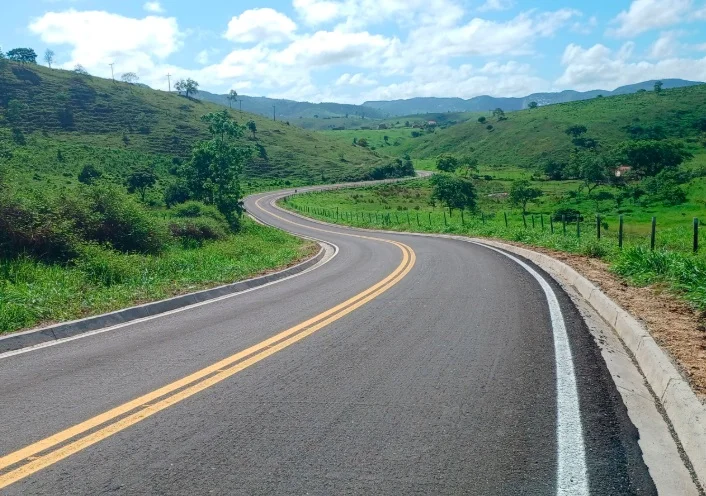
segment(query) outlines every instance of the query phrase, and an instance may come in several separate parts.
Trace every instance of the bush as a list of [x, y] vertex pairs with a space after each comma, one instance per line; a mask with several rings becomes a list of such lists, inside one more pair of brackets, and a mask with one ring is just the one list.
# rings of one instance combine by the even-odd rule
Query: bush
[[563, 216], [567, 222], [583, 221], [583, 218], [579, 210], [567, 207], [562, 207], [553, 212], [552, 217], [555, 222], [561, 222]]
[[185, 246], [189, 246], [194, 245], [201, 246], [204, 241], [212, 241], [226, 238], [228, 234], [221, 223], [211, 218], [205, 217], [199, 217], [195, 218], [186, 218], [176, 221], [170, 223], [169, 228], [172, 236], [181, 240]]
[[211, 205], [207, 205], [196, 201], [188, 201], [174, 208], [173, 213], [174, 217], [187, 218], [207, 217], [219, 222], [221, 222], [225, 225], [227, 221], [221, 212], [219, 212], [217, 208]]

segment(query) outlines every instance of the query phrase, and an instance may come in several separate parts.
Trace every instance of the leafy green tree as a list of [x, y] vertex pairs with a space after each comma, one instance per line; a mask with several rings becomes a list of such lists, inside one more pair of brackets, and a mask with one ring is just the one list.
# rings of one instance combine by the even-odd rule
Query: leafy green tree
[[11, 60], [23, 64], [31, 63], [36, 64], [37, 57], [36, 53], [33, 49], [29, 48], [16, 48], [7, 52], [7, 57]]
[[252, 133], [253, 138], [255, 141], [256, 137], [257, 127], [255, 121], [251, 120], [249, 121], [248, 121], [246, 125], [248, 130]]
[[157, 183], [157, 176], [153, 168], [148, 166], [142, 166], [134, 169], [128, 174], [127, 181], [128, 190], [131, 194], [136, 191], [139, 192], [142, 201], [144, 202], [147, 189], [151, 188]]
[[78, 181], [84, 184], [90, 185], [100, 178], [102, 175], [101, 171], [97, 169], [94, 165], [90, 164], [86, 164], [79, 173], [78, 177]]
[[383, 138], [385, 144], [389, 145], [389, 137], [388, 135], [384, 135]]
[[214, 113], [210, 113], [202, 117], [203, 121], [207, 123], [211, 138], [197, 144], [194, 148], [191, 161], [185, 168], [185, 178], [194, 198], [209, 204], [215, 205], [235, 230], [239, 224], [239, 218], [243, 211], [241, 199], [240, 176], [244, 164], [251, 154], [251, 150], [246, 147], [237, 146], [235, 140], [244, 134], [244, 128], [236, 123], [230, 116], [227, 110]]
[[444, 173], [439, 173], [432, 176], [430, 180], [432, 185], [432, 191], [431, 198], [435, 201], [439, 201], [451, 211], [454, 209], [462, 209], [475, 210], [476, 206], [477, 195], [473, 184], [470, 180], [453, 175]]
[[536, 109], [538, 107], [538, 103], [535, 101], [533, 101], [529, 103], [528, 108], [531, 109]]
[[229, 102], [229, 106], [232, 110], [232, 107], [233, 103], [237, 102], [238, 96], [238, 94], [236, 90], [231, 89], [229, 93], [226, 98], [227, 98]]
[[136, 73], [132, 72], [128, 72], [121, 75], [121, 81], [130, 84], [135, 84], [139, 79], [139, 78]]
[[576, 163], [575, 168], [578, 172], [579, 177], [582, 181], [582, 186], [586, 188], [589, 196], [590, 197], [594, 189], [602, 185], [608, 184], [615, 176], [615, 164], [604, 156], [593, 153], [582, 152], [574, 155], [573, 159]]
[[457, 172], [462, 176], [468, 178], [472, 172], [478, 172], [478, 160], [474, 157], [470, 155], [462, 155], [458, 160], [458, 167]]
[[50, 49], [46, 49], [45, 53], [44, 54], [44, 60], [47, 64], [50, 69], [52, 66], [53, 60], [54, 62], [55, 53], [54, 51]]
[[6, 118], [9, 123], [14, 126], [18, 126], [21, 122], [23, 117], [24, 110], [26, 109], [26, 105], [18, 100], [10, 100], [7, 105]]
[[170, 184], [165, 188], [164, 195], [164, 201], [168, 209], [177, 204], [183, 203], [191, 199], [191, 192], [187, 184], [184, 180], [180, 179]]
[[184, 92], [186, 97], [187, 98], [198, 93], [199, 83], [191, 78], [187, 78], [186, 80], [180, 80], [175, 83], [175, 88], [179, 93]]
[[459, 165], [459, 160], [455, 156], [444, 154], [439, 156], [437, 160], [437, 169], [441, 171], [448, 172], [455, 172]]
[[4, 68], [7, 64], [7, 58], [4, 52], [0, 48], [0, 69]]
[[616, 150], [616, 159], [633, 168], [632, 172], [641, 177], [650, 177], [656, 175], [665, 169], [673, 169], [677, 167], [686, 160], [694, 157], [689, 151], [685, 149], [684, 144], [678, 141], [670, 140], [635, 140], [622, 143]]
[[567, 171], [567, 167], [565, 163], [551, 159], [544, 162], [540, 167], [541, 172], [546, 175], [549, 179], [553, 180], [557, 180], [568, 179]]
[[369, 146], [368, 140], [365, 138], [360, 138], [357, 143], [357, 145], [361, 147], [366, 148]]
[[577, 138], [581, 136], [587, 132], [587, 130], [586, 126], [582, 125], [572, 125], [565, 130], [565, 133], [573, 138]]
[[663, 88], [663, 82], [661, 81], [656, 81], [654, 84], [654, 92], [658, 94], [662, 92]]
[[506, 120], [505, 113], [502, 108], [497, 108], [492, 112], [492, 116], [497, 117], [498, 121]]
[[542, 190], [531, 185], [530, 181], [526, 180], [517, 180], [513, 181], [509, 195], [510, 202], [514, 205], [522, 207], [523, 216], [527, 211], [527, 204], [544, 195], [543, 194]]
[[80, 64], [78, 64], [74, 67], [73, 72], [80, 75], [88, 76], [89, 74], [85, 67]]
[[481, 124], [484, 124], [487, 120], [485, 116], [480, 116], [482, 117], [479, 117], [477, 121]]

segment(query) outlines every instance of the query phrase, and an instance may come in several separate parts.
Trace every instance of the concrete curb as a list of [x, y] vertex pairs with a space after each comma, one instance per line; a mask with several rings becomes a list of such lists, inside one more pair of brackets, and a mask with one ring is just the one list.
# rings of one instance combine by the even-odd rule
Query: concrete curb
[[496, 247], [521, 256], [531, 261], [544, 270], [559, 283], [574, 287], [581, 295], [614, 330], [634, 356], [651, 389], [659, 399], [702, 488], [706, 488], [706, 407], [697, 397], [687, 382], [681, 375], [673, 362], [654, 340], [644, 326], [601, 291], [598, 287], [568, 265], [549, 256], [527, 249], [491, 240], [455, 235], [369, 229], [324, 222], [278, 206], [277, 208], [291, 214], [320, 224], [341, 227], [367, 232], [400, 235], [425, 236], [446, 238]]
[[573, 286], [589, 303], [603, 319], [610, 324], [634, 356], [650, 386], [662, 404], [669, 419], [702, 487], [706, 487], [706, 405], [702, 404], [666, 353], [662, 350], [642, 324], [609, 298], [596, 286], [568, 265], [549, 256], [526, 249], [494, 241], [472, 238], [467, 238], [479, 243], [499, 248], [519, 255], [533, 262], [543, 269], [559, 282]]
[[319, 242], [320, 249], [316, 255], [296, 265], [280, 271], [249, 279], [213, 288], [128, 308], [104, 314], [37, 329], [20, 332], [0, 337], [0, 353], [13, 351], [105, 328], [156, 315], [227, 295], [237, 293], [283, 279], [302, 272], [315, 265], [323, 259], [326, 253], [324, 246]]

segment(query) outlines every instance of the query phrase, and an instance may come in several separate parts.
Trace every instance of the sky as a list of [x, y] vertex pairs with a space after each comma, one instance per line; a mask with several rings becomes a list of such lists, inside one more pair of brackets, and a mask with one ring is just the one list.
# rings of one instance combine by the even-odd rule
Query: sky
[[55, 51], [54, 66], [72, 70], [78, 63], [95, 76], [110, 77], [112, 62], [116, 77], [126, 72], [136, 72], [141, 82], [166, 91], [168, 73], [172, 80], [191, 77], [200, 83], [200, 88], [219, 94], [234, 89], [240, 94], [317, 102], [330, 101], [347, 103], [420, 97], [525, 96], [533, 92], [596, 89], [611, 90], [622, 85], [652, 79], [677, 78], [706, 81], [706, 0], [472, 0], [207, 0], [193, 1], [175, 0], [143, 1], [121, 0], [26, 0], [5, 3], [0, 21], [0, 46], [6, 51], [15, 47], [34, 47], [41, 62], [46, 48]]

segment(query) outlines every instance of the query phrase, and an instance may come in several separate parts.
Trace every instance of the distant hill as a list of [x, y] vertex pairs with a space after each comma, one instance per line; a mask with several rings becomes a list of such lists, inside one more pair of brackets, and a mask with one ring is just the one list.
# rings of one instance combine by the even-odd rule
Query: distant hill
[[[125, 176], [130, 168], [139, 164], [152, 164], [165, 179], [173, 164], [189, 159], [194, 144], [208, 135], [201, 117], [209, 112], [220, 111], [224, 108], [214, 104], [148, 88], [31, 64], [25, 65], [7, 62], [0, 66], [0, 167], [12, 180], [49, 182], [58, 186], [72, 184], [83, 166], [90, 164], [118, 178]], [[257, 115], [233, 110], [232, 115], [241, 125], [253, 119], [257, 127], [256, 136], [249, 132], [241, 138], [242, 144], [250, 146], [254, 153], [245, 168], [245, 180], [292, 181], [311, 183], [363, 178], [374, 167], [385, 162], [370, 150], [341, 143], [322, 134], [311, 132]]]
[[[519, 98], [480, 96], [465, 100], [460, 98], [415, 98], [403, 100], [383, 101], [367, 101], [362, 105], [391, 116], [401, 116], [430, 113], [449, 112], [467, 112], [490, 111], [500, 107], [506, 111], [515, 111], [527, 108], [530, 102], [535, 101], [541, 106], [591, 99], [599, 95], [610, 96], [634, 93], [642, 89], [647, 90], [652, 90], [656, 80], [652, 80], [620, 87], [613, 91], [599, 90], [594, 90], [583, 92], [568, 90], [556, 93], [537, 93]], [[664, 89], [684, 87], [698, 85], [704, 83], [675, 79], [663, 79]]]
[[[237, 103], [232, 106], [244, 111], [272, 118], [274, 113], [278, 120], [290, 121], [301, 118], [330, 118], [339, 117], [380, 119], [384, 117], [384, 113], [373, 108], [356, 105], [333, 103], [312, 103], [262, 97], [253, 97], [239, 94]], [[199, 91], [196, 98], [225, 106], [230, 106], [226, 95], [214, 94], [206, 91]]]
[[409, 137], [407, 129], [398, 149], [409, 153], [416, 158], [435, 158], [444, 153], [473, 155], [484, 166], [515, 166], [534, 168], [547, 159], [566, 161], [574, 147], [564, 131], [571, 125], [579, 124], [587, 127], [586, 136], [597, 140], [601, 149], [606, 149], [622, 141], [633, 138], [674, 138], [683, 140], [694, 154], [703, 155], [706, 137], [703, 120], [706, 115], [706, 84], [669, 89], [657, 94], [653, 91], [641, 93], [628, 93], [604, 98], [596, 98], [524, 110], [507, 114], [503, 121], [486, 113], [482, 123], [475, 119], [423, 134], [416, 138]]

